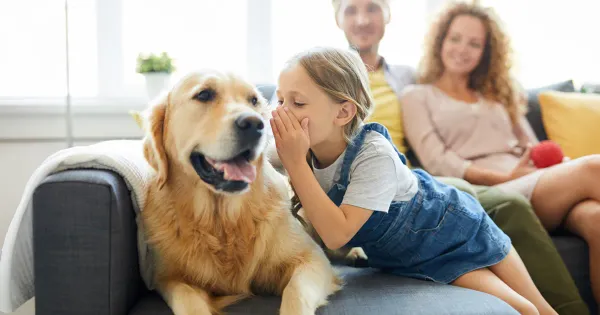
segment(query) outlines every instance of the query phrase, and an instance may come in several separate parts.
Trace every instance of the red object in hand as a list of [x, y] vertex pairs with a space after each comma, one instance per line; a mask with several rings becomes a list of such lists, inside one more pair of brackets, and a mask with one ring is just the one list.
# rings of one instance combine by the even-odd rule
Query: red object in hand
[[558, 144], [554, 142], [549, 140], [545, 140], [536, 145], [531, 149], [530, 156], [534, 164], [538, 168], [544, 168], [552, 166], [560, 163], [563, 161], [564, 155], [562, 150]]

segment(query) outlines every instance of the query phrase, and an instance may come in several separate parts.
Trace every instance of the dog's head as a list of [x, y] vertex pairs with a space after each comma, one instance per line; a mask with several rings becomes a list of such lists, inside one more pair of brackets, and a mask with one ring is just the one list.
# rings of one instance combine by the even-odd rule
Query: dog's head
[[257, 176], [256, 164], [266, 145], [265, 121], [263, 114], [267, 106], [267, 102], [253, 85], [235, 75], [212, 71], [203, 71], [189, 74], [176, 83], [169, 93], [158, 98], [145, 113], [145, 128], [144, 155], [148, 161], [158, 173], [158, 182], [160, 189], [164, 186], [170, 174], [169, 168], [174, 166], [182, 169], [185, 176], [199, 176], [202, 182], [216, 193], [244, 193]]

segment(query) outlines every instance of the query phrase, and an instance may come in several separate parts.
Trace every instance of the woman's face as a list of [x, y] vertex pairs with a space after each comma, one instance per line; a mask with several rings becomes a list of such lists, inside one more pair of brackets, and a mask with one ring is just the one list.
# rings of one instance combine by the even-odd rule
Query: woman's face
[[444, 68], [444, 71], [457, 75], [468, 76], [479, 64], [484, 51], [486, 36], [486, 30], [484, 24], [479, 18], [469, 15], [458, 15], [451, 23], [441, 48], [441, 57]]
[[379, 0], [342, 0], [341, 5], [336, 17], [338, 25], [343, 31], [349, 44], [355, 47], [360, 51], [368, 51], [376, 48], [383, 37], [386, 23], [384, 7]]

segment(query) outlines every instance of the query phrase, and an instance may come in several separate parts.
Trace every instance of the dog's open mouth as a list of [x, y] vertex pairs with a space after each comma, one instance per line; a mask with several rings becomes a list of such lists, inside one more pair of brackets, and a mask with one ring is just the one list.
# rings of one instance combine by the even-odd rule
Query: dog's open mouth
[[249, 149], [231, 159], [222, 161], [209, 158], [198, 152], [193, 152], [190, 158], [193, 166], [196, 172], [204, 182], [211, 185], [217, 190], [229, 192], [236, 192], [246, 189], [256, 178], [256, 167], [250, 163], [252, 153]]
[[254, 165], [250, 164], [249, 159], [250, 151], [246, 151], [233, 159], [226, 161], [219, 161], [204, 157], [205, 159], [213, 168], [215, 170], [222, 173], [225, 180], [236, 181], [243, 181], [247, 183], [250, 183], [254, 181], [256, 177], [256, 169]]

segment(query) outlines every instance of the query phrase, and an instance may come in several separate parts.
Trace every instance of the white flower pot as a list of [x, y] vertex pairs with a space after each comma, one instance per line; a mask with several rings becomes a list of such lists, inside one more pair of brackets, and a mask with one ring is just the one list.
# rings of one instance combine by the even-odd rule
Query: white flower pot
[[153, 99], [156, 97], [164, 90], [168, 87], [171, 75], [169, 73], [161, 72], [155, 72], [151, 73], [144, 73], [145, 80], [146, 84], [146, 89], [147, 95], [149, 99]]

